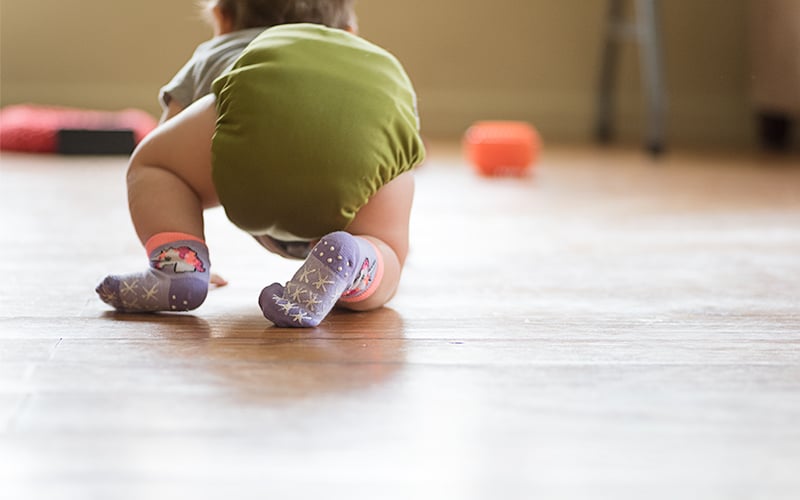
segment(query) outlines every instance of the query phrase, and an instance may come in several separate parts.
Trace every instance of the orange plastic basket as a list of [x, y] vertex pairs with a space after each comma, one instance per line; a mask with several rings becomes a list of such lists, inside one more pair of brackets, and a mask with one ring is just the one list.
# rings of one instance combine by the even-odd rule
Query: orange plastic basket
[[536, 130], [528, 123], [519, 121], [482, 121], [474, 123], [466, 132], [464, 138], [464, 147], [469, 160], [480, 174], [492, 176], [497, 175], [522, 175], [528, 172], [531, 166], [537, 161], [541, 144], [540, 138]]

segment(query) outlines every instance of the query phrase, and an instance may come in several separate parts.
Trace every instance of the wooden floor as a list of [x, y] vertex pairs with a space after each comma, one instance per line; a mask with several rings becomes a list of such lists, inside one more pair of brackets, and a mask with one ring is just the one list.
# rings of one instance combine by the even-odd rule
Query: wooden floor
[[265, 253], [214, 210], [207, 217], [214, 269], [232, 283], [214, 291], [194, 315], [128, 315], [111, 313], [95, 296], [93, 287], [106, 273], [141, 269], [145, 262], [128, 220], [124, 196], [124, 160], [3, 155], [0, 161], [0, 496], [4, 499], [140, 500], [225, 498], [404, 499], [797, 499], [800, 489], [800, 161], [743, 154], [674, 153], [656, 165], [638, 151], [548, 148], [534, 176], [522, 179], [487, 179], [474, 176], [453, 146], [433, 144], [430, 161], [419, 170], [412, 251], [400, 293], [387, 309], [367, 314], [335, 313], [317, 330], [273, 329], [261, 316], [255, 300], [263, 285], [290, 277], [295, 265]]

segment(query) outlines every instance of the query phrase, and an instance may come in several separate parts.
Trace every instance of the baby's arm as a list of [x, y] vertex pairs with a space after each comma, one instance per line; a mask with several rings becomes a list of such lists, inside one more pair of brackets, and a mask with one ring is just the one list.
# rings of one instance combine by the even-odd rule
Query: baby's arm
[[184, 106], [179, 103], [174, 99], [170, 99], [167, 105], [163, 107], [162, 116], [161, 114], [160, 123], [163, 123], [170, 119], [179, 113], [184, 109]]

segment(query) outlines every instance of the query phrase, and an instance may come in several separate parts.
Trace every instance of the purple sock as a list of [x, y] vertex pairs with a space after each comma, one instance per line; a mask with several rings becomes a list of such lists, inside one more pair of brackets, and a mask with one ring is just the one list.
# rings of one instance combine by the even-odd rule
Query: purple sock
[[205, 299], [207, 293], [210, 274], [209, 269], [208, 249], [204, 243], [196, 240], [177, 240], [155, 247], [150, 253], [150, 268], [143, 272], [123, 275], [109, 275], [95, 288], [101, 300], [120, 311], [129, 312], [183, 311], [188, 311], [199, 307]]
[[325, 318], [345, 291], [349, 289], [360, 276], [362, 245], [358, 238], [346, 232], [341, 231], [328, 234], [317, 243], [302, 266], [285, 286], [275, 283], [263, 289], [259, 298], [259, 304], [265, 317], [279, 327], [315, 327]]

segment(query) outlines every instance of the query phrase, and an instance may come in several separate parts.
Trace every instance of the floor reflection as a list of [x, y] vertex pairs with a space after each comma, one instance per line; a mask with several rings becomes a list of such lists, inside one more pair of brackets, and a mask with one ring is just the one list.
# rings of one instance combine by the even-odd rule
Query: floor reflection
[[105, 313], [102, 318], [114, 321], [115, 336], [136, 333], [137, 338], [147, 338], [147, 346], [169, 366], [180, 360], [184, 370], [188, 364], [201, 380], [215, 380], [217, 387], [240, 398], [259, 402], [301, 399], [319, 395], [364, 390], [386, 382], [398, 373], [405, 366], [406, 344], [403, 318], [390, 307], [366, 313], [335, 311], [318, 327], [313, 329], [278, 329], [251, 311], [213, 316], [207, 319], [192, 315], [176, 314], [137, 314]]

